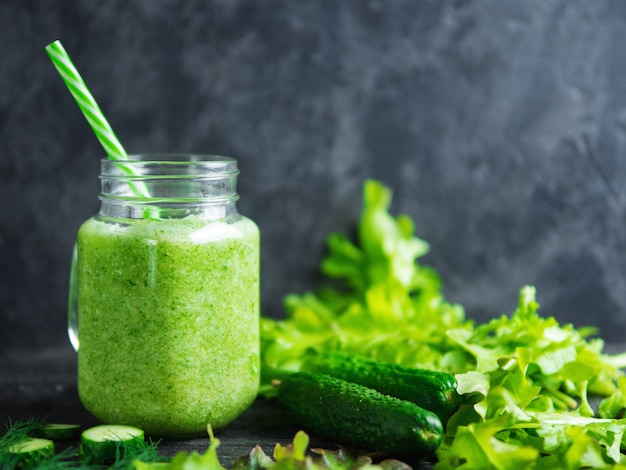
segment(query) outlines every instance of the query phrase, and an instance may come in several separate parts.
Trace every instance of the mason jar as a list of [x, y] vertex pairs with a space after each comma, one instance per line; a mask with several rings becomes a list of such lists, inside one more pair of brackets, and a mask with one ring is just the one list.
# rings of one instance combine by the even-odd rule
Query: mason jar
[[183, 437], [206, 434], [207, 424], [218, 430], [230, 423], [255, 400], [259, 383], [259, 231], [254, 222], [238, 213], [236, 183], [238, 173], [237, 160], [221, 156], [180, 154], [129, 155], [128, 160], [101, 160], [101, 207], [99, 213], [82, 224], [77, 235], [71, 297], [69, 335], [78, 354], [78, 390], [81, 401], [88, 411], [103, 422], [133, 425], [154, 436]]

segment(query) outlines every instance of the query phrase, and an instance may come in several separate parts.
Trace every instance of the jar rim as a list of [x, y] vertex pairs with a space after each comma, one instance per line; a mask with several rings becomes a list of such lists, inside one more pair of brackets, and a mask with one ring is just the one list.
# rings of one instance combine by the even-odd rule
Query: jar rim
[[108, 162], [115, 163], [131, 164], [136, 163], [184, 163], [237, 163], [236, 159], [231, 157], [215, 154], [191, 153], [162, 152], [156, 153], [141, 153], [129, 154], [124, 158], [120, 159], [102, 158], [100, 162], [104, 163]]
[[233, 158], [219, 155], [190, 153], [148, 153], [144, 154], [130, 154], [128, 158], [116, 160], [107, 158], [101, 160], [101, 172], [100, 177], [105, 179], [138, 180], [173, 177], [194, 178], [226, 178], [239, 173], [237, 160]]

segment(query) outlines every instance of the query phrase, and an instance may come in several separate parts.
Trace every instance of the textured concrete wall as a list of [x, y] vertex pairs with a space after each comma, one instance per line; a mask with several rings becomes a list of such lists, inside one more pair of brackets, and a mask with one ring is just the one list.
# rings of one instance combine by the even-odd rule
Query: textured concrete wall
[[65, 305], [71, 247], [79, 224], [98, 210], [98, 160], [103, 152], [44, 52], [45, 44], [61, 38], [128, 152], [185, 151], [228, 154], [240, 159], [240, 211], [256, 220], [262, 229], [263, 313], [281, 317], [283, 295], [311, 288], [329, 230], [351, 230], [359, 213], [361, 184], [367, 176], [381, 180], [395, 189], [393, 212], [407, 212], [416, 222], [417, 234], [431, 243], [431, 252], [423, 261], [441, 272], [448, 300], [464, 304], [468, 315], [481, 321], [514, 310], [521, 285], [535, 284], [543, 313], [577, 325], [593, 324], [610, 341], [622, 340], [626, 331], [626, 154], [626, 3], [617, 1], [539, 0], [524, 1], [352, 0], [343, 1], [239, 0], [182, 1], [178, 0], [38, 1], [0, 1], [0, 349], [65, 344]]

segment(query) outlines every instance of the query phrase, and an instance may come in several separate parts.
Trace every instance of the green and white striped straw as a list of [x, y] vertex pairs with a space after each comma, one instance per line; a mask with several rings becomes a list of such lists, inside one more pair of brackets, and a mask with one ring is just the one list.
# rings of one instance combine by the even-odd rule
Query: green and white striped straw
[[[87, 120], [100, 142], [109, 158], [113, 160], [128, 160], [127, 154], [83, 80], [60, 41], [56, 40], [45, 48], [50, 58]], [[151, 197], [144, 184], [131, 182], [130, 186], [137, 197]], [[133, 175], [132, 171], [126, 166], [121, 167], [128, 174]]]
[[75, 67], [60, 41], [57, 40], [46, 47], [46, 51], [77, 103], [106, 152], [109, 157], [114, 160], [124, 159], [128, 158], [126, 152], [113, 131], [79, 73]]

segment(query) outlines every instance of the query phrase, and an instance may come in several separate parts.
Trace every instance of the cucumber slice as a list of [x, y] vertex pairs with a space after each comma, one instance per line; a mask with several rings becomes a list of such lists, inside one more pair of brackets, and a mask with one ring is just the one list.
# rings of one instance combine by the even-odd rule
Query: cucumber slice
[[124, 448], [129, 448], [135, 445], [139, 445], [144, 442], [144, 430], [135, 427], [124, 425], [111, 425], [106, 424], [92, 427], [82, 432], [80, 437], [79, 454], [85, 460], [90, 463], [105, 464], [115, 462], [117, 454], [123, 454]]
[[25, 438], [25, 439], [9, 446], [7, 451], [15, 457], [15, 463], [17, 467], [29, 467], [43, 460], [48, 459], [53, 457], [55, 453], [55, 445], [53, 441], [47, 439], [35, 438]]
[[44, 424], [32, 432], [33, 437], [43, 438], [53, 440], [69, 440], [78, 437], [81, 429], [81, 425], [75, 424], [49, 423], [51, 424]]

